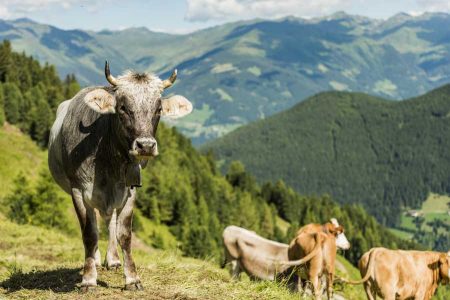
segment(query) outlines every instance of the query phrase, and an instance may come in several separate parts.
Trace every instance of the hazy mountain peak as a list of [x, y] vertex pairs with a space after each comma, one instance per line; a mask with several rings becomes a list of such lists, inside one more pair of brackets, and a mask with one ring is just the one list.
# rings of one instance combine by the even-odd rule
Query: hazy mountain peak
[[22, 18], [15, 19], [10, 22], [14, 23], [26, 23], [37, 24], [37, 22], [29, 18], [24, 17]]
[[334, 13], [327, 17], [326, 18], [331, 20], [334, 19], [339, 19], [352, 17], [353, 16], [349, 14], [344, 11], [338, 11]]

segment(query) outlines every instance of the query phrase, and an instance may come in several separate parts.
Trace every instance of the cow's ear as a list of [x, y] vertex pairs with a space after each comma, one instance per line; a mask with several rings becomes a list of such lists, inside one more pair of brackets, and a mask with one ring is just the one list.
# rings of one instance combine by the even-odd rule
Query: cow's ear
[[175, 95], [165, 99], [162, 99], [162, 105], [161, 116], [172, 118], [179, 118], [184, 116], [192, 112], [193, 107], [190, 101], [185, 98], [185, 97], [179, 95]]
[[97, 112], [101, 114], [114, 114], [115, 112], [116, 101], [114, 96], [103, 89], [96, 89], [86, 94], [84, 98], [84, 102], [92, 109]]
[[328, 230], [331, 234], [336, 235], [337, 235], [343, 232], [343, 227], [341, 226], [336, 226], [338, 227], [331, 226], [331, 229], [329, 226]]

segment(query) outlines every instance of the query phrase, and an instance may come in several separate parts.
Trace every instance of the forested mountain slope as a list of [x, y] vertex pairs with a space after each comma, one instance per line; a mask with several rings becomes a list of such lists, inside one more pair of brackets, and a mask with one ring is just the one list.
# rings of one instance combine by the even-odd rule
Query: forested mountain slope
[[401, 208], [406, 207], [418, 208], [430, 192], [446, 194], [450, 192], [450, 88], [449, 84], [419, 97], [399, 102], [394, 102], [359, 93], [337, 92], [320, 93], [284, 112], [241, 128], [216, 141], [207, 144], [204, 149], [211, 149], [227, 165], [234, 160], [241, 160], [246, 167], [260, 182], [282, 179], [300, 193], [310, 195], [328, 193], [340, 203], [357, 203], [362, 205], [383, 224], [391, 226], [398, 225]]

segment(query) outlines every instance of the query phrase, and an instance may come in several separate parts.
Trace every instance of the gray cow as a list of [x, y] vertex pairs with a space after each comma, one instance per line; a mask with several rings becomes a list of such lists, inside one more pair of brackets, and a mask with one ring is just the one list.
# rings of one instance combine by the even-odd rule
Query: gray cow
[[110, 73], [108, 62], [105, 63], [105, 74], [110, 86], [84, 88], [75, 97], [60, 104], [50, 135], [48, 158], [50, 170], [56, 182], [71, 196], [80, 223], [85, 251], [85, 261], [81, 286], [84, 293], [98, 284], [96, 266], [100, 265], [100, 253], [98, 249], [98, 235], [95, 208], [107, 223], [109, 231], [109, 240], [105, 263], [108, 268], [119, 267], [120, 263], [117, 247], [117, 241], [123, 252], [125, 283], [125, 290], [143, 289], [131, 254], [132, 220], [136, 191], [135, 187], [141, 185], [140, 170], [145, 167], [149, 158], [158, 155], [158, 150], [155, 135], [161, 116], [181, 117], [191, 112], [192, 104], [182, 96], [175, 96], [165, 99], [161, 99], [162, 92], [173, 84], [176, 78], [176, 69], [169, 79], [162, 81], [156, 76], [144, 73], [127, 72], [115, 79]]
[[298, 260], [290, 261], [288, 255], [289, 245], [266, 239], [258, 235], [254, 232], [240, 227], [231, 225], [225, 228], [222, 235], [225, 252], [225, 260], [223, 266], [224, 268], [227, 263], [231, 263], [231, 274], [233, 278], [239, 278], [243, 270], [252, 279], [271, 280], [275, 280], [278, 276], [283, 277], [291, 275], [290, 267], [304, 264], [314, 257], [318, 247], [315, 247], [315, 252]]

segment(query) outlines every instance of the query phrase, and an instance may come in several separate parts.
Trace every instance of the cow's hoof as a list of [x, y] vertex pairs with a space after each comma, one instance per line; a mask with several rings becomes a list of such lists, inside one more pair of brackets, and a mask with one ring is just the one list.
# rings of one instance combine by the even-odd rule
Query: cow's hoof
[[141, 283], [140, 282], [136, 282], [138, 283], [126, 284], [124, 290], [133, 291], [140, 291], [144, 290], [144, 289]]
[[85, 285], [87, 286], [81, 286], [80, 291], [80, 293], [84, 294], [90, 292], [94, 292], [96, 290], [96, 286], [89, 286]]

